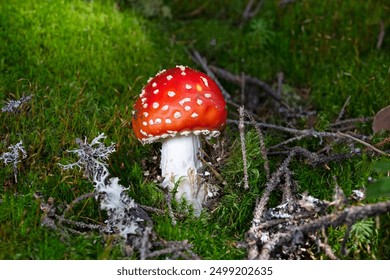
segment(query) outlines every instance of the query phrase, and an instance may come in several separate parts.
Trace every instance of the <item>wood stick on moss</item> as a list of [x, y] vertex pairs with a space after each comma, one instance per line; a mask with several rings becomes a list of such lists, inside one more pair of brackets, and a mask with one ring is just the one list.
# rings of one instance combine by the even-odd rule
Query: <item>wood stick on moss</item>
[[260, 221], [264, 210], [267, 203], [270, 195], [280, 182], [281, 177], [283, 176], [288, 168], [288, 166], [290, 163], [295, 154], [294, 150], [290, 152], [290, 153], [285, 159], [276, 171], [272, 174], [270, 179], [266, 184], [266, 185], [265, 189], [261, 198], [257, 204], [254, 213], [254, 217], [253, 221], [255, 221], [253, 224], [259, 224], [256, 221]]
[[207, 63], [206, 59], [202, 57], [200, 53], [196, 50], [193, 49], [190, 53], [194, 61], [201, 66], [208, 76], [210, 76], [217, 84], [221, 90], [222, 93], [226, 100], [231, 100], [231, 95], [226, 91], [217, 78], [214, 73], [210, 68]]
[[287, 245], [294, 240], [299, 240], [298, 236], [314, 233], [323, 228], [336, 227], [346, 224], [352, 224], [358, 220], [364, 219], [390, 213], [390, 199], [389, 201], [361, 206], [352, 206], [328, 215], [324, 216], [298, 227], [293, 228], [287, 232], [276, 233], [273, 237], [262, 246], [258, 259], [269, 259], [272, 252], [277, 246]]
[[245, 127], [244, 123], [245, 111], [243, 106], [239, 108], [239, 112], [240, 120], [238, 128], [239, 128], [239, 132], [240, 136], [242, 153], [243, 164], [244, 180], [244, 189], [249, 189], [248, 174], [247, 155], [246, 151], [245, 136]]
[[346, 133], [338, 132], [337, 134], [343, 137], [348, 138], [361, 144], [365, 146], [379, 154], [385, 156], [389, 157], [390, 155], [378, 149], [372, 145], [366, 142], [351, 135]]

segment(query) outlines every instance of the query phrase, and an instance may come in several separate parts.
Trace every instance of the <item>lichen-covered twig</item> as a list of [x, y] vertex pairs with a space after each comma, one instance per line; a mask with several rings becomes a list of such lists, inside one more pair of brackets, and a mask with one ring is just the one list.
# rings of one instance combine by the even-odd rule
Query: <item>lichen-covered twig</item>
[[[333, 201], [323, 201], [306, 194], [298, 194], [296, 186], [290, 166], [293, 159], [304, 162], [314, 167], [321, 166], [328, 168], [328, 163], [348, 159], [362, 154], [362, 150], [354, 145], [360, 144], [380, 155], [389, 155], [369, 143], [370, 137], [363, 135], [339, 132], [319, 131], [312, 129], [300, 129], [264, 123], [260, 122], [256, 117], [249, 112], [245, 111], [245, 115], [251, 121], [244, 121], [242, 109], [240, 109], [239, 120], [230, 120], [230, 123], [237, 124], [241, 139], [245, 139], [242, 128], [246, 124], [252, 125], [259, 134], [260, 147], [266, 155], [266, 161], [271, 155], [286, 156], [277, 169], [269, 176], [262, 195], [256, 202], [252, 223], [247, 233], [246, 240], [247, 255], [248, 259], [262, 259], [277, 258], [286, 259], [309, 258], [314, 256], [311, 250], [313, 244], [318, 246], [329, 259], [338, 259], [337, 255], [328, 244], [325, 229], [342, 225], [351, 226], [358, 220], [390, 212], [390, 202], [379, 204], [374, 204], [351, 206], [357, 202], [361, 203], [365, 193], [360, 190], [353, 190], [350, 196], [346, 198], [336, 181], [336, 187]], [[275, 133], [284, 134], [287, 139], [269, 148], [265, 147], [263, 134], [260, 128], [266, 129]], [[304, 147], [290, 145], [305, 138], [319, 138], [319, 150], [314, 152]], [[276, 189], [283, 191], [281, 204], [273, 208], [266, 207], [271, 194]], [[330, 149], [332, 143], [345, 144], [350, 147], [350, 152], [337, 153]], [[341, 255], [346, 252], [346, 242], [349, 236], [348, 229], [344, 237]], [[342, 114], [345, 109], [345, 104], [339, 115], [337, 122], [343, 126]], [[318, 235], [322, 231], [325, 240], [318, 239]], [[361, 119], [345, 122], [348, 126]], [[243, 158], [247, 152], [243, 150]], [[270, 167], [264, 167], [265, 171]]]
[[0, 156], [0, 160], [2, 160], [3, 161], [5, 165], [12, 164], [13, 166], [13, 171], [14, 175], [15, 183], [17, 183], [18, 165], [21, 161], [21, 159], [25, 159], [27, 157], [27, 153], [24, 148], [23, 143], [22, 141], [21, 141], [14, 145], [11, 145], [7, 148], [11, 151], [7, 152], [5, 152]]
[[241, 148], [242, 152], [244, 179], [243, 177], [244, 183], [244, 189], [249, 189], [248, 172], [247, 157], [245, 139], [245, 133], [244, 118], [245, 116], [244, 107], [240, 107], [239, 110], [239, 125], [238, 125], [241, 143]]
[[21, 106], [25, 104], [31, 100], [33, 96], [31, 95], [27, 95], [29, 96], [24, 96], [22, 97], [18, 100], [11, 100], [7, 101], [5, 105], [3, 106], [1, 110], [2, 112], [13, 113], [17, 113], [19, 110]]
[[138, 249], [143, 244], [141, 241], [144, 235], [146, 228], [150, 226], [151, 220], [144, 210], [138, 206], [132, 198], [128, 196], [125, 188], [120, 184], [118, 178], [111, 178], [106, 163], [111, 153], [115, 152], [115, 146], [113, 143], [106, 147], [102, 141], [106, 138], [104, 134], [100, 134], [89, 143], [85, 140], [77, 139], [78, 149], [68, 151], [76, 154], [79, 158], [77, 162], [69, 164], [59, 164], [65, 170], [77, 167], [83, 170], [85, 174], [94, 184], [96, 197], [100, 205], [101, 209], [107, 211], [108, 217], [105, 223], [111, 229], [112, 233], [117, 233], [126, 240], [126, 243]]
[[[181, 242], [173, 241], [169, 242], [161, 241], [156, 241], [156, 235], [153, 231], [153, 224], [150, 218], [145, 211], [150, 211], [160, 214], [165, 214], [161, 210], [150, 207], [138, 205], [127, 193], [127, 189], [122, 186], [119, 182], [119, 178], [112, 178], [107, 167], [107, 161], [109, 157], [115, 150], [115, 146], [112, 142], [108, 147], [102, 141], [107, 137], [103, 134], [100, 134], [89, 143], [86, 139], [84, 141], [77, 139], [78, 148], [68, 151], [79, 156], [76, 162], [68, 164], [60, 164], [60, 167], [65, 170], [76, 168], [81, 169], [94, 185], [94, 191], [81, 196], [72, 201], [67, 208], [63, 211], [62, 215], [57, 214], [56, 209], [53, 204], [46, 203], [41, 199], [41, 208], [45, 214], [42, 224], [59, 231], [65, 237], [65, 232], [78, 233], [77, 229], [86, 230], [86, 229], [97, 230], [106, 234], [114, 234], [122, 237], [125, 241], [124, 248], [125, 254], [129, 255], [137, 250], [140, 259], [149, 259], [158, 257], [164, 255], [170, 255], [171, 258], [178, 258], [197, 259], [199, 257], [191, 251], [191, 245], [186, 242]], [[94, 196], [100, 205], [100, 209], [107, 211], [107, 218], [104, 225], [95, 225], [68, 219], [64, 216], [77, 204], [82, 200]], [[64, 229], [63, 224], [67, 224], [73, 227]], [[171, 216], [173, 221], [176, 221], [172, 211]]]
[[253, 8], [255, 0], [250, 0], [246, 6], [246, 7], [242, 15], [242, 19], [241, 26], [250, 19], [254, 17], [260, 10], [265, 1], [262, 0], [258, 1], [257, 5]]
[[350, 224], [358, 220], [377, 216], [390, 212], [390, 201], [389, 201], [361, 206], [352, 206], [328, 215], [319, 218], [303, 224], [304, 225], [292, 228], [286, 232], [282, 232], [275, 234], [273, 238], [272, 238], [263, 245], [258, 259], [269, 259], [272, 252], [276, 247], [285, 244], [290, 244], [290, 242], [298, 242], [306, 234], [313, 233], [323, 228], [336, 227], [345, 224]]

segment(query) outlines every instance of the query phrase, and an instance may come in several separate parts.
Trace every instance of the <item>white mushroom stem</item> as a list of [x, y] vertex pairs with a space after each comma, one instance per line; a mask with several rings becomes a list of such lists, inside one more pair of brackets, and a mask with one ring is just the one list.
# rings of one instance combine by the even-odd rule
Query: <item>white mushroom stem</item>
[[167, 187], [171, 192], [177, 185], [176, 200], [179, 201], [183, 198], [191, 205], [192, 205], [196, 215], [199, 216], [202, 209], [202, 205], [204, 201], [206, 193], [205, 189], [199, 183], [197, 171], [202, 165], [199, 156], [200, 142], [198, 136], [193, 134], [186, 136], [179, 136], [166, 138], [162, 143], [161, 160], [161, 165], [162, 175], [164, 179], [162, 183], [162, 187]]

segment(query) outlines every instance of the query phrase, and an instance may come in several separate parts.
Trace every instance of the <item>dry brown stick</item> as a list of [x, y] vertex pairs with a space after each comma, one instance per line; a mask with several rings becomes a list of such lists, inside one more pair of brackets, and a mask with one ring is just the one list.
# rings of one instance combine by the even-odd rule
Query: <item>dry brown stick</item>
[[[338, 132], [319, 131], [312, 129], [303, 129], [303, 130], [292, 128], [277, 125], [264, 123], [262, 122], [257, 121], [257, 125], [261, 126], [260, 127], [279, 131], [295, 135], [302, 135], [306, 137], [323, 138], [321, 137], [340, 138], [345, 138]], [[228, 124], [229, 123], [239, 124], [239, 121], [230, 119], [227, 120]], [[355, 135], [354, 138], [356, 139], [363, 138], [361, 139], [367, 138], [367, 136], [361, 135]], [[244, 122], [244, 124], [251, 124], [251, 122]]]
[[247, 5], [246, 6], [242, 16], [242, 18], [246, 21], [249, 17], [250, 12], [252, 7], [254, 3], [254, 0], [249, 0]]
[[290, 143], [301, 140], [302, 139], [310, 136], [312, 135], [299, 135], [288, 139], [273, 146], [268, 149], [270, 150], [274, 150], [282, 147], [285, 146]]
[[337, 121], [329, 125], [332, 130], [342, 131], [340, 130], [346, 130], [350, 129], [355, 128], [357, 123], [365, 123], [373, 120], [373, 117], [363, 117], [359, 118], [354, 118], [350, 119], [342, 120]]
[[[319, 249], [323, 250], [323, 251], [327, 257], [328, 256], [330, 260], [337, 260], [339, 259], [335, 254], [329, 244], [328, 245], [326, 234], [324, 237], [324, 241], [320, 241], [322, 240], [318, 237], [314, 235], [310, 235], [310, 238], [314, 241], [315, 241]], [[323, 234], [325, 234], [325, 233], [323, 230]]]
[[348, 105], [350, 101], [351, 97], [352, 96], [348, 96], [348, 97], [345, 102], [339, 113], [337, 118], [335, 122], [339, 122], [343, 117], [345, 113], [346, 108]]
[[60, 222], [65, 216], [67, 212], [68, 213], [74, 206], [75, 205], [80, 202], [91, 197], [95, 196], [96, 194], [96, 192], [89, 192], [91, 193], [87, 193], [79, 197], [78, 197], [71, 202], [64, 211], [61, 216]]
[[251, 83], [256, 85], [260, 87], [266, 93], [275, 100], [285, 107], [289, 109], [289, 106], [284, 102], [282, 100], [273, 89], [272, 87], [265, 82], [253, 77], [249, 76], [250, 75], [236, 75], [226, 70], [219, 67], [213, 66], [211, 64], [210, 68], [216, 75], [226, 80], [236, 84], [237, 85], [241, 86], [242, 82], [242, 76], [246, 79], [246, 83]]
[[262, 196], [257, 204], [255, 208], [253, 222], [253, 226], [256, 226], [260, 222], [263, 212], [268, 201], [271, 193], [276, 187], [279, 183], [283, 174], [285, 173], [291, 161], [295, 154], [295, 150], [292, 150], [276, 171], [272, 174], [270, 180], [268, 180], [266, 184], [265, 189]]
[[390, 137], [388, 137], [386, 138], [380, 142], [376, 144], [375, 143], [375, 147], [382, 147], [390, 143]]
[[286, 203], [290, 201], [292, 201], [293, 197], [292, 182], [292, 173], [288, 168], [285, 172], [284, 176], [284, 180], [285, 182], [282, 188], [283, 194], [282, 199], [282, 203]]
[[382, 151], [370, 144], [349, 134], [344, 133], [340, 132], [337, 132], [337, 134], [343, 137], [348, 138], [361, 144], [365, 146], [379, 154], [385, 156], [389, 157], [390, 155]]
[[242, 18], [241, 26], [247, 21], [255, 16], [260, 10], [263, 4], [264, 0], [259, 0], [255, 8], [253, 10], [252, 8], [254, 4], [254, 0], [250, 0], [246, 6], [246, 7], [243, 13]]
[[227, 182], [226, 181], [218, 171], [202, 157], [200, 157], [200, 159], [202, 162], [204, 164], [209, 168], [214, 175], [220, 182], [221, 184], [226, 185], [227, 185]]
[[231, 95], [223, 88], [219, 81], [214, 74], [207, 64], [207, 62], [200, 54], [197, 50], [192, 50], [191, 53], [191, 55], [194, 61], [200, 65], [206, 73], [209, 76], [215, 81], [221, 90], [222, 93], [225, 98], [226, 99], [230, 100], [231, 99]]
[[245, 128], [244, 123], [245, 111], [243, 106], [239, 108], [239, 124], [238, 129], [239, 127], [239, 132], [240, 136], [242, 153], [244, 174], [244, 189], [249, 189], [248, 175], [247, 156], [246, 152], [245, 135]]
[[381, 21], [380, 24], [380, 31], [378, 35], [377, 46], [376, 44], [377, 49], [380, 49], [382, 45], [385, 35], [385, 25], [383, 21]]

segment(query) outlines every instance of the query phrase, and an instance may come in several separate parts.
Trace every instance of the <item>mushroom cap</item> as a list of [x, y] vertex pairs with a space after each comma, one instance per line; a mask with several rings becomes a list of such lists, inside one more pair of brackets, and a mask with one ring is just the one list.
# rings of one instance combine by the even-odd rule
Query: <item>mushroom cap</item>
[[135, 104], [132, 121], [132, 127], [137, 138], [144, 143], [150, 143], [161, 139], [178, 135], [187, 135], [191, 133], [218, 136], [225, 125], [227, 116], [226, 102], [218, 86], [210, 77], [203, 73], [185, 66], [177, 66], [168, 70], [164, 70], [160, 72], [154, 77], [148, 80], [148, 84], [144, 87]]

